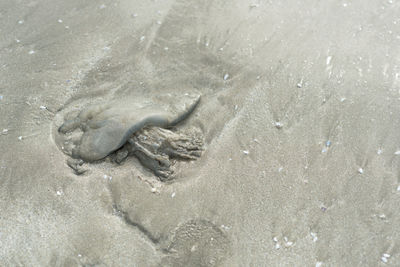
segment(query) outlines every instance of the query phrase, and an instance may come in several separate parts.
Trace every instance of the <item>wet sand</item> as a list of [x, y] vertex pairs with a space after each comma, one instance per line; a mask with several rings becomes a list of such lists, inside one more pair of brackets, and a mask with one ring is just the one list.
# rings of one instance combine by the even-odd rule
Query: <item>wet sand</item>
[[[399, 266], [400, 138], [400, 4], [394, 1], [228, 1], [117, 1], [0, 1], [0, 168], [0, 265], [13, 266]], [[120, 165], [108, 158], [92, 163], [85, 163], [86, 172], [77, 176], [67, 164], [68, 157], [57, 146], [55, 133], [63, 122], [66, 109], [78, 112], [87, 106], [107, 103], [135, 95], [181, 94], [192, 89], [201, 95], [201, 101], [191, 115], [177, 126], [177, 130], [199, 128], [204, 138], [204, 151], [199, 159], [192, 161], [177, 161], [175, 178], [166, 182], [159, 179], [133, 156]]]

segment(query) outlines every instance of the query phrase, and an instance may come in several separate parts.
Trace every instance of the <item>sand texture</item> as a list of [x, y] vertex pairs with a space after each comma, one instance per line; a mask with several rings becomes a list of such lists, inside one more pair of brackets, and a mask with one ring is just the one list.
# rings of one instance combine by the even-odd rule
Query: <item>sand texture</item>
[[4, 1], [0, 2], [0, 235], [0, 266], [343, 266], [400, 266], [400, 3], [396, 1], [361, 0], [349, 1], [325, 0], [281, 1], [235, 0], [231, 1], [191, 0], [67, 0]]

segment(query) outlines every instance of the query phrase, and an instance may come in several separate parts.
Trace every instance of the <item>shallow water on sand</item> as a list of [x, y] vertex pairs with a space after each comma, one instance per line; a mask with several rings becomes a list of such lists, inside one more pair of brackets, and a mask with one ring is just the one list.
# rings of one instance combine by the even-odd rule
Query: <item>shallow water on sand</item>
[[[163, 263], [173, 266], [235, 266], [294, 265], [373, 266], [383, 263], [395, 265], [399, 261], [398, 248], [400, 216], [397, 210], [399, 198], [399, 76], [399, 2], [368, 1], [208, 1], [58, 1], [4, 1], [0, 3], [0, 147], [0, 210], [0, 262], [4, 265], [36, 265], [45, 266], [68, 265], [157, 266]], [[57, 147], [53, 134], [69, 115], [71, 119], [88, 106], [118, 100], [118, 108], [143, 103], [133, 96], [146, 98], [166, 94], [180, 94], [193, 90], [201, 95], [201, 101], [192, 115], [177, 128], [199, 128], [205, 139], [205, 150], [198, 161], [177, 163], [178, 175], [171, 183], [161, 182], [132, 158], [119, 166], [107, 160], [87, 165], [88, 172], [78, 178], [66, 164], [67, 157]]]

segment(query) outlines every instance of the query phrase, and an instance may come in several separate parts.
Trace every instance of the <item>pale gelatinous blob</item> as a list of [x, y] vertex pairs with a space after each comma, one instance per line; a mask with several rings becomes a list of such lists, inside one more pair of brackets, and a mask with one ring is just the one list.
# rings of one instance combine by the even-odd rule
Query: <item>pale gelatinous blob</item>
[[59, 128], [58, 133], [67, 137], [72, 136], [75, 131], [83, 130], [83, 134], [74, 140], [69, 140], [63, 139], [65, 143], [70, 143], [70, 152], [67, 148], [65, 152], [72, 155], [75, 158], [80, 158], [86, 161], [93, 161], [101, 159], [105, 157], [122, 146], [132, 134], [146, 126], [170, 127], [176, 124], [186, 118], [195, 108], [200, 100], [200, 95], [196, 93], [184, 93], [180, 94], [160, 94], [150, 98], [138, 97], [131, 97], [124, 99], [113, 100], [109, 103], [91, 106], [81, 111], [75, 118], [65, 121]]

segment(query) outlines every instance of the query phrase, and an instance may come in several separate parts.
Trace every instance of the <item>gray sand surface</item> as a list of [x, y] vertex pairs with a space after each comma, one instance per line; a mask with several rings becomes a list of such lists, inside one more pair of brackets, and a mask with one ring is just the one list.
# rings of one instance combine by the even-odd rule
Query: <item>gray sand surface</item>
[[[277, 1], [245, 0], [223, 1], [201, 0], [106, 0], [102, 1], [60, 0], [0, 0], [0, 266], [400, 266], [400, 5], [398, 1], [359, 0], [351, 1], [327, 0]], [[87, 172], [77, 177], [66, 162], [68, 158], [57, 146], [55, 133], [63, 121], [65, 107], [75, 109], [75, 115], [84, 107], [134, 95], [181, 94], [188, 90], [199, 92], [201, 100], [194, 113], [179, 125], [180, 130], [194, 127], [203, 133], [205, 149], [198, 160], [187, 162], [177, 162], [175, 179], [166, 183], [159, 180], [132, 156], [119, 166], [108, 159], [85, 165]]]

